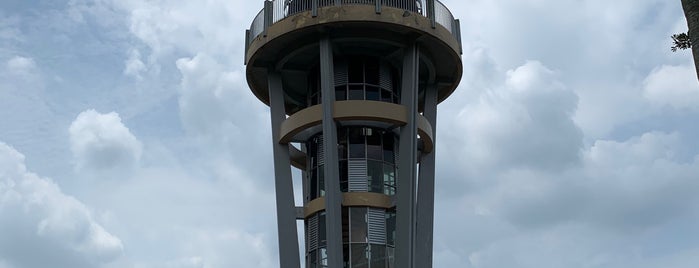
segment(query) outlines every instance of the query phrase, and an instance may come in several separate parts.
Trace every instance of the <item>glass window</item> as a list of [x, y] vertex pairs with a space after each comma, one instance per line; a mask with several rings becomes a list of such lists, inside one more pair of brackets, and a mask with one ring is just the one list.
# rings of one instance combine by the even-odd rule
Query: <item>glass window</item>
[[364, 90], [363, 85], [349, 85], [349, 95], [348, 99], [351, 100], [364, 100]]
[[379, 193], [383, 193], [384, 176], [382, 168], [383, 164], [378, 161], [368, 161], [367, 165], [368, 165], [367, 169], [368, 177], [370, 188], [369, 192]]
[[349, 133], [350, 153], [350, 158], [365, 158], [365, 143], [362, 128], [351, 128]]
[[353, 59], [355, 60], [350, 60], [348, 64], [348, 75], [349, 83], [362, 83], [364, 82], [363, 73], [364, 72], [363, 67], [363, 63], [361, 60]]
[[394, 245], [395, 241], [396, 221], [396, 215], [395, 211], [387, 211], [386, 214], [386, 224], [387, 244], [390, 245]]
[[351, 261], [351, 267], [354, 268], [367, 268], [369, 267], [368, 262], [368, 249], [367, 244], [361, 243], [363, 244], [352, 244], [351, 247], [351, 256], [352, 254]]
[[[345, 244], [349, 243], [349, 208], [347, 207], [342, 207], [342, 221], [343, 243]], [[345, 256], [347, 256], [346, 253]]]
[[369, 159], [382, 160], [382, 152], [381, 139], [381, 135], [379, 131], [374, 130], [371, 134], [366, 137], [367, 141], [367, 158]]
[[350, 207], [350, 228], [351, 242], [362, 243], [367, 243], [367, 225], [366, 221], [367, 207]]
[[390, 132], [388, 132], [383, 135], [383, 155], [384, 153], [383, 161], [391, 163], [395, 163], [394, 154], [394, 135]]
[[386, 246], [384, 245], [371, 244], [370, 246], [371, 254], [371, 258], [370, 262], [371, 264], [371, 268], [386, 268], [386, 256]]
[[368, 84], [378, 85], [379, 83], [379, 76], [380, 72], [379, 67], [379, 63], [378, 58], [369, 58], [366, 60], [365, 67], [365, 82]]
[[366, 85], [366, 100], [380, 101], [381, 100], [379, 90], [379, 88], [375, 86]]
[[319, 187], [318, 185], [319, 191], [319, 195], [317, 195], [321, 197], [325, 196], [325, 190], [324, 171], [324, 165], [320, 165], [317, 170], [318, 181]]
[[326, 248], [321, 248], [320, 251], [320, 267], [328, 267], [328, 257]]
[[384, 89], [381, 89], [381, 101], [386, 102], [392, 102], [393, 104], [393, 99], [392, 92], [388, 90]]
[[326, 217], [325, 212], [321, 212], [319, 215], [318, 222], [318, 237], [319, 247], [323, 247], [327, 245], [326, 224]]
[[387, 247], [387, 250], [388, 266], [386, 267], [391, 268], [395, 268], [395, 257], [394, 248], [390, 247]]
[[313, 250], [315, 251], [311, 251], [307, 256], [307, 267], [312, 268], [318, 268], [318, 264], [317, 251]]
[[317, 198], [318, 187], [317, 186], [318, 182], [317, 177], [317, 173], [318, 169], [317, 168], [313, 168], [310, 173], [310, 198], [312, 200]]
[[395, 176], [395, 166], [392, 164], [384, 164], [383, 167], [383, 176], [384, 190], [384, 194], [389, 195], [395, 195], [395, 189], [396, 185]]
[[349, 246], [350, 245], [346, 244], [344, 245], [343, 246], [343, 264], [344, 268], [349, 268], [350, 266], [350, 253]]
[[336, 100], [339, 101], [346, 100], [347, 98], [346, 93], [347, 95], [347, 91], [346, 86], [342, 85], [344, 86], [338, 86], [335, 88]]
[[348, 190], [348, 161], [346, 160], [341, 160], [339, 163], [339, 172], [340, 188], [341, 192], [347, 192]]

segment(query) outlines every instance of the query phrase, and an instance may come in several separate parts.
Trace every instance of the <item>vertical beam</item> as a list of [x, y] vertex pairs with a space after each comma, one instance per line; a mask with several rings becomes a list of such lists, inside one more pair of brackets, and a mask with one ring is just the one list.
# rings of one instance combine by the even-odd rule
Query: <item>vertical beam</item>
[[[423, 154], [420, 162], [417, 201], [417, 217], [415, 255], [415, 267], [426, 268], [431, 268], [433, 264], [433, 240], [434, 208], [435, 174], [435, 166], [436, 146], [429, 154]], [[424, 115], [428, 121], [432, 126], [433, 131], [432, 136], [436, 145], [436, 127], [437, 103], [437, 88], [433, 85], [426, 87], [424, 107]]]
[[328, 263], [328, 267], [343, 267], [342, 223], [342, 212], [341, 208], [342, 196], [340, 189], [339, 180], [338, 154], [337, 147], [337, 127], [333, 117], [334, 111], [335, 94], [334, 85], [334, 69], [332, 44], [329, 37], [325, 36], [320, 41], [321, 92], [323, 112], [322, 122], [323, 134], [324, 158], [324, 173], [326, 192], [325, 200], [326, 204], [326, 226]]
[[281, 123], [285, 120], [286, 116], [284, 104], [284, 96], [280, 72], [270, 69], [268, 72], [268, 81], [270, 101], [270, 109], [272, 129], [275, 181], [276, 204], [280, 260], [280, 267], [285, 268], [300, 268], [299, 247], [296, 226], [295, 204], [294, 200], [292, 176], [291, 174], [289, 149], [288, 145], [279, 143], [278, 140], [281, 130]]
[[406, 268], [415, 268], [413, 259], [414, 253], [415, 204], [417, 148], [417, 130], [416, 121], [418, 105], [417, 106], [418, 86], [419, 50], [415, 41], [411, 41], [411, 44], [404, 50], [403, 63], [401, 93], [401, 104], [407, 107], [407, 124], [400, 129], [399, 153], [397, 187], [397, 202], [396, 211], [397, 213], [395, 267]]
[[341, 6], [341, 0], [335, 0], [335, 6]]
[[381, 14], [382, 10], [382, 0], [375, 0], [375, 13], [377, 14]]
[[426, 0], [427, 10], [427, 16], [430, 20], [431, 24], [432, 29], [436, 28], [436, 20], [435, 1], [433, 0]]

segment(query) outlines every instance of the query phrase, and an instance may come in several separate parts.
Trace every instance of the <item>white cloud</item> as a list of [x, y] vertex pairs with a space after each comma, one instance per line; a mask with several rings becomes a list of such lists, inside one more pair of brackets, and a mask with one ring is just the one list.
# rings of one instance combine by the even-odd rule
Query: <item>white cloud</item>
[[77, 168], [100, 169], [109, 169], [117, 167], [131, 167], [139, 162], [142, 152], [142, 144], [130, 131], [122, 122], [118, 114], [114, 112], [106, 114], [101, 114], [93, 110], [88, 110], [79, 114], [69, 127], [71, 150], [77, 162]]
[[0, 141], [0, 227], [0, 259], [13, 267], [99, 267], [101, 264], [111, 262], [123, 254], [123, 247], [120, 239], [109, 233], [93, 219], [89, 210], [81, 202], [66, 194], [52, 181], [27, 171], [24, 162], [24, 156]]
[[[514, 70], [508, 70], [505, 85], [499, 88], [482, 92], [476, 102], [467, 104], [454, 119], [455, 130], [448, 130], [446, 144], [465, 144], [460, 161], [467, 163], [467, 167], [487, 167], [496, 166], [500, 168], [532, 166], [554, 169], [564, 168], [577, 162], [582, 144], [582, 133], [571, 119], [577, 104], [577, 95], [566, 88], [556, 79], [556, 74], [539, 62], [530, 61]], [[462, 150], [462, 146], [455, 148], [445, 148], [446, 151]]]
[[697, 83], [697, 78], [694, 65], [689, 65], [674, 66], [664, 65], [654, 69], [645, 79], [643, 85], [643, 91], [644, 97], [648, 99], [654, 106], [669, 106], [675, 109], [684, 109], [688, 108], [695, 109], [699, 109], [699, 83]]
[[5, 67], [9, 73], [15, 75], [19, 76], [24, 77], [28, 76], [32, 74], [36, 71], [36, 65], [35, 61], [31, 58], [23, 57], [19, 56], [15, 56], [6, 62]]
[[141, 55], [139, 51], [133, 48], [130, 53], [129, 59], [125, 60], [125, 67], [123, 73], [130, 76], [134, 77], [138, 79], [142, 79], [141, 73], [147, 71], [147, 67], [146, 66], [141, 59]]

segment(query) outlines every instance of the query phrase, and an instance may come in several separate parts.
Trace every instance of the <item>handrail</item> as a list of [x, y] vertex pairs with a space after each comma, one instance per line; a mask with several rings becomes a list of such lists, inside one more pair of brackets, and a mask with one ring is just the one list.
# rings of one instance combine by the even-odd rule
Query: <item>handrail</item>
[[[432, 21], [433, 29], [437, 24], [447, 29], [461, 44], [460, 30], [459, 21], [454, 19], [453, 15], [449, 9], [442, 3], [438, 0], [265, 0], [265, 8], [257, 14], [246, 34], [247, 47], [258, 36], [264, 33], [267, 27], [283, 19], [298, 13], [311, 10], [316, 17], [318, 8], [327, 6], [340, 5], [376, 5], [376, 13], [380, 13], [383, 6], [402, 9], [416, 13], [428, 18]], [[265, 10], [267, 8], [272, 10]]]

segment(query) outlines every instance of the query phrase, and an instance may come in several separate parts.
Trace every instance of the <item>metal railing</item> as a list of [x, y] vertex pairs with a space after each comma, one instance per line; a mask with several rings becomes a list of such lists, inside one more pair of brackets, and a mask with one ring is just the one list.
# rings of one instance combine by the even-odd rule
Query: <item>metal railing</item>
[[327, 6], [342, 5], [374, 5], [376, 8], [376, 14], [381, 13], [381, 8], [384, 6], [406, 10], [419, 14], [430, 19], [433, 28], [439, 25], [445, 28], [461, 43], [460, 28], [459, 20], [455, 20], [449, 9], [442, 3], [438, 0], [266, 0], [263, 10], [258, 13], [246, 34], [246, 50], [250, 43], [257, 37], [262, 34], [266, 34], [266, 29], [273, 24], [283, 19], [295, 14], [306, 11], [311, 11], [314, 17], [318, 15], [318, 8]]

